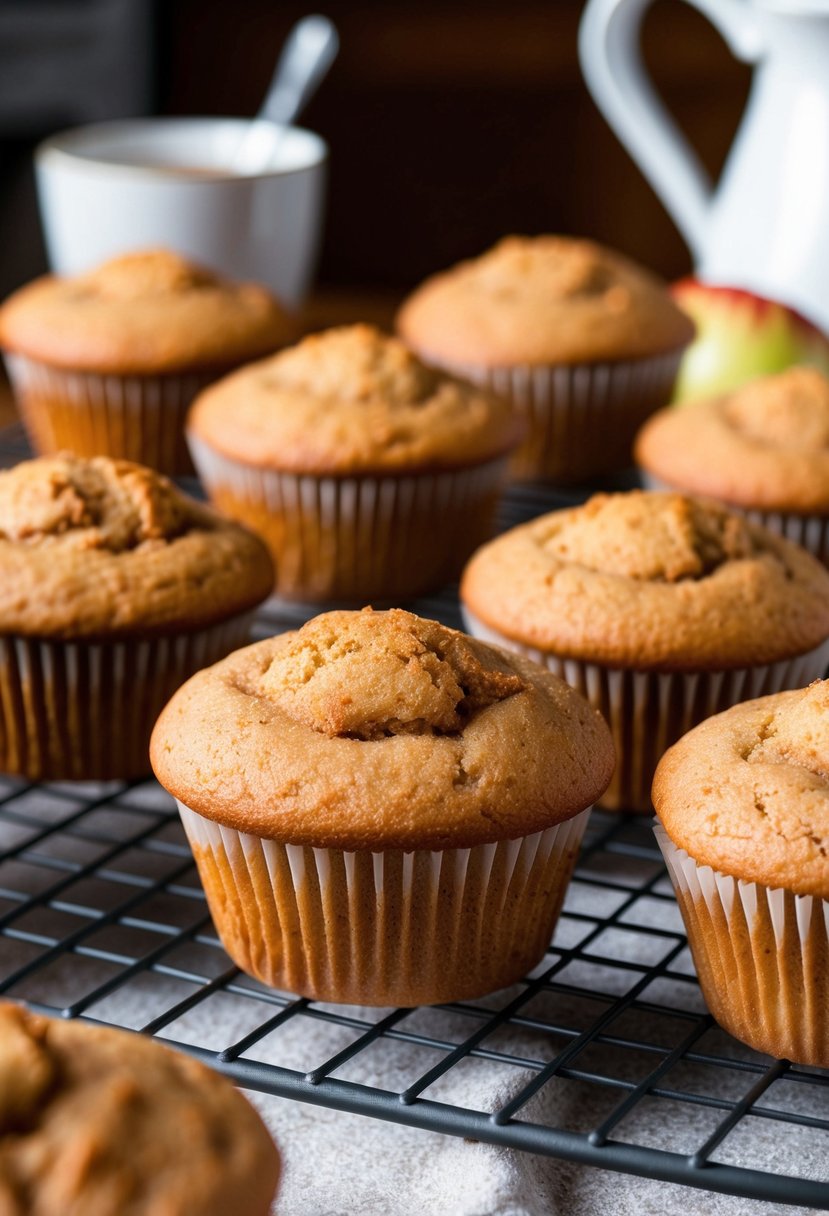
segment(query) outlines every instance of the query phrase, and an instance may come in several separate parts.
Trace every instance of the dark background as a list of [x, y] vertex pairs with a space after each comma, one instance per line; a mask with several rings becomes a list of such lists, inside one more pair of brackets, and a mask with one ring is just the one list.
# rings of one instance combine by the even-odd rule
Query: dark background
[[[324, 136], [331, 146], [328, 218], [318, 281], [325, 287], [401, 293], [433, 270], [483, 250], [506, 232], [558, 231], [592, 236], [621, 249], [672, 278], [689, 270], [688, 253], [663, 208], [602, 119], [582, 82], [575, 48], [582, 0], [362, 0], [327, 0], [319, 6], [338, 24], [341, 56], [301, 121]], [[0, 0], [0, 219], [4, 234], [0, 289], [7, 291], [45, 268], [31, 181], [31, 150], [37, 140], [67, 125], [139, 113], [250, 115], [256, 110], [270, 78], [279, 47], [292, 23], [314, 7], [311, 3], [233, 0]], [[644, 54], [659, 89], [711, 172], [718, 173], [748, 92], [749, 70], [735, 62], [711, 26], [681, 0], [656, 0], [645, 21]]]

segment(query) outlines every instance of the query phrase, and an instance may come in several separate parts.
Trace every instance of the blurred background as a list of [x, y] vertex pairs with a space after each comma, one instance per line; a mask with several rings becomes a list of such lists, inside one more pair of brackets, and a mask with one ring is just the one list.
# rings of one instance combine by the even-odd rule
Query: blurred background
[[[430, 272], [481, 251], [505, 233], [555, 231], [591, 236], [618, 248], [673, 279], [690, 267], [688, 252], [658, 200], [601, 118], [582, 81], [577, 58], [577, 30], [583, 0], [327, 0], [319, 7], [337, 23], [341, 39], [341, 56], [301, 121], [329, 141], [331, 154], [327, 223], [318, 279], [320, 294], [381, 302], [397, 297]], [[31, 173], [31, 153], [39, 139], [68, 126], [102, 119], [144, 114], [252, 116], [262, 99], [288, 28], [314, 4], [245, 0], [0, 0], [0, 219], [4, 236], [0, 272], [0, 294], [7, 292], [46, 268]], [[713, 175], [719, 172], [747, 94], [750, 70], [734, 60], [710, 25], [680, 0], [656, 0], [644, 23], [645, 62], [668, 105]]]

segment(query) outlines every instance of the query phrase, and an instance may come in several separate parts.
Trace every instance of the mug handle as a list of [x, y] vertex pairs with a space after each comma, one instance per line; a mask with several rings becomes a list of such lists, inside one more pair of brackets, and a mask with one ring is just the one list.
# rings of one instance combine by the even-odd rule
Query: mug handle
[[[644, 14], [652, 0], [588, 0], [579, 28], [579, 52], [583, 75], [599, 108], [671, 213], [696, 262], [702, 261], [712, 189], [708, 175], [660, 100], [644, 70], [639, 47], [639, 31]], [[735, 58], [755, 64], [764, 52], [760, 26], [750, 6], [743, 0], [687, 0], [716, 26]]]

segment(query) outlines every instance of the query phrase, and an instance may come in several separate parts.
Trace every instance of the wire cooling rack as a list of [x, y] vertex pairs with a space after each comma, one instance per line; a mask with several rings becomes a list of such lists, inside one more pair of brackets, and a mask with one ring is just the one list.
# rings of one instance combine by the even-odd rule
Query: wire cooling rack
[[[215, 935], [190, 853], [171, 800], [156, 783], [36, 785], [0, 777], [0, 993], [42, 1012], [118, 1025], [161, 1037], [225, 1072], [242, 1086], [293, 1099], [605, 1168], [732, 1194], [829, 1210], [829, 1073], [763, 1057], [724, 1035], [704, 1009], [668, 879], [647, 819], [594, 812], [555, 937], [542, 963], [521, 984], [491, 998], [420, 1009], [366, 1009], [328, 1005], [266, 988], [234, 968]], [[466, 1091], [456, 1078], [483, 1070], [500, 1078], [486, 1110], [458, 1100]], [[551, 505], [529, 489], [511, 495], [504, 520], [510, 523]], [[457, 625], [457, 598], [450, 592], [414, 605], [418, 611]], [[17, 431], [0, 436], [0, 461], [7, 464], [27, 453]], [[258, 620], [261, 635], [285, 626], [267, 611]]]

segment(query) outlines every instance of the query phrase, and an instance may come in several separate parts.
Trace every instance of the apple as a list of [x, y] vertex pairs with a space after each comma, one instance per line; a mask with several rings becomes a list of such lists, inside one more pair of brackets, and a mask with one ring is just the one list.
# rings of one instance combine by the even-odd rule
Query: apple
[[800, 314], [781, 303], [732, 287], [709, 285], [689, 276], [671, 287], [673, 298], [697, 325], [697, 336], [683, 357], [673, 397], [676, 403], [712, 396], [730, 390], [755, 377], [780, 371], [793, 364], [809, 363], [829, 375], [829, 338]]

